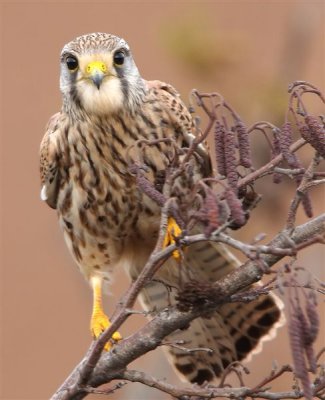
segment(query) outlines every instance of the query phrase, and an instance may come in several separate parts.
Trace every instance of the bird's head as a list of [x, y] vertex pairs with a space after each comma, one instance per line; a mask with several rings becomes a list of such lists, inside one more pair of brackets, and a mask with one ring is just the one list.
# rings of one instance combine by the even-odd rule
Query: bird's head
[[132, 57], [128, 44], [122, 39], [113, 35], [104, 33], [93, 33], [78, 37], [64, 46], [61, 55], [61, 66], [60, 87], [63, 94], [65, 107], [84, 109], [89, 114], [96, 114], [100, 115], [119, 112], [123, 109], [134, 110], [144, 96], [145, 86]]

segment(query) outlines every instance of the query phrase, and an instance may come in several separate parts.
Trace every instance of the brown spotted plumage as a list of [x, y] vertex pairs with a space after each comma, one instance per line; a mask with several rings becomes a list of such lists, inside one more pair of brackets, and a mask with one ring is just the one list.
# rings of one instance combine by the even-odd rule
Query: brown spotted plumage
[[[109, 34], [95, 33], [82, 36], [64, 46], [61, 56], [61, 73], [60, 86], [63, 97], [62, 110], [51, 118], [41, 145], [41, 196], [51, 207], [56, 209], [66, 242], [83, 275], [90, 281], [94, 291], [94, 306], [92, 330], [95, 337], [110, 323], [102, 312], [100, 300], [101, 281], [109, 281], [115, 268], [126, 267], [131, 277], [136, 278], [155, 245], [160, 219], [160, 207], [137, 187], [135, 175], [130, 173], [129, 165], [140, 157], [142, 163], [147, 166], [146, 177], [161, 190], [164, 180], [164, 174], [175, 145], [186, 148], [193, 138], [191, 117], [174, 88], [159, 81], [148, 82], [142, 79], [133, 60], [128, 44], [124, 40]], [[185, 346], [212, 348], [212, 353], [202, 352], [185, 353], [180, 349], [173, 347], [168, 350], [174, 366], [188, 380], [199, 383], [218, 377], [230, 362], [246, 358], [264, 339], [269, 337], [280, 320], [281, 314], [275, 297], [267, 296], [248, 304], [226, 304], [211, 319], [196, 319], [188, 329], [171, 335], [172, 340], [185, 340]], [[190, 247], [186, 252], [184, 279], [189, 278], [205, 281], [217, 280], [238, 266], [238, 261], [222, 246], [210, 243], [200, 243]], [[143, 305], [149, 309], [166, 307], [175, 297], [174, 288], [170, 295], [162, 283], [156, 281], [148, 285], [142, 294]], [[180, 269], [174, 259], [170, 259], [160, 270], [157, 277], [175, 288], [179, 283]], [[193, 182], [211, 174], [209, 155], [200, 147], [200, 155], [194, 163]], [[140, 152], [135, 144], [141, 139], [151, 140], [164, 138], [173, 140], [146, 147]], [[186, 196], [186, 189], [179, 180], [177, 189], [179, 195]], [[120, 339], [116, 332], [115, 340]]]

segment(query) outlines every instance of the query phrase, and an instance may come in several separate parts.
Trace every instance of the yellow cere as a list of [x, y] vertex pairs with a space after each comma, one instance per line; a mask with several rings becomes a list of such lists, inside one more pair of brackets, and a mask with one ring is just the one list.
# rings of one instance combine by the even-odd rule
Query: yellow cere
[[101, 61], [93, 61], [88, 64], [86, 68], [86, 72], [89, 74], [92, 74], [95, 70], [100, 71], [104, 73], [107, 71], [107, 67], [105, 63]]

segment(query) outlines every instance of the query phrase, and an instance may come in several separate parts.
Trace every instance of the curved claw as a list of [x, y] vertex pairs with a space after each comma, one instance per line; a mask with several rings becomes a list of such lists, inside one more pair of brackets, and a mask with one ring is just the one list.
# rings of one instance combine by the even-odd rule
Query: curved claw
[[[181, 229], [177, 223], [174, 218], [170, 217], [168, 219], [167, 231], [164, 240], [163, 244], [163, 248], [164, 248], [171, 244], [175, 244], [175, 238], [179, 237], [182, 233]], [[180, 260], [180, 254], [178, 250], [174, 250], [172, 254], [174, 258], [178, 261]]]
[[[98, 339], [101, 334], [112, 324], [109, 319], [102, 309], [101, 294], [101, 278], [93, 277], [91, 281], [94, 296], [93, 309], [90, 327], [91, 332], [94, 339]], [[118, 341], [122, 339], [122, 337], [119, 332], [114, 332], [109, 342], [107, 342], [104, 348], [107, 352], [111, 349], [112, 345], [112, 341]]]

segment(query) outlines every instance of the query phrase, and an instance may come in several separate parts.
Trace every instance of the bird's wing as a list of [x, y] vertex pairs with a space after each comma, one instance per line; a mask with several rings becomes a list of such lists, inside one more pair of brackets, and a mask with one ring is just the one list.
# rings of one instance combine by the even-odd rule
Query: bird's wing
[[[157, 80], [145, 81], [149, 90], [153, 90], [162, 107], [166, 109], [170, 117], [174, 124], [176, 130], [180, 130], [182, 137], [182, 147], [190, 147], [196, 136], [195, 131], [195, 127], [193, 119], [188, 109], [181, 99], [180, 95], [173, 86], [164, 82]], [[205, 142], [197, 146], [195, 153], [201, 158], [202, 174], [206, 177], [211, 175], [212, 171], [212, 165], [209, 153], [208, 144]]]
[[61, 113], [55, 113], [50, 119], [47, 125], [45, 134], [40, 145], [40, 166], [41, 188], [41, 199], [47, 203], [50, 207], [55, 209], [56, 205], [60, 178], [58, 168], [58, 155], [56, 138], [59, 127], [59, 122]]

